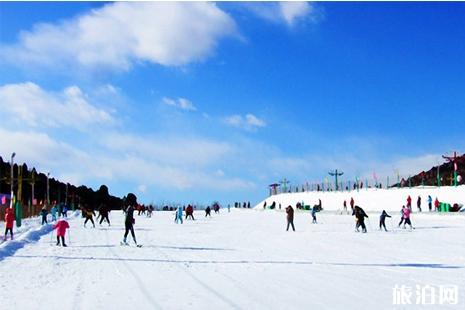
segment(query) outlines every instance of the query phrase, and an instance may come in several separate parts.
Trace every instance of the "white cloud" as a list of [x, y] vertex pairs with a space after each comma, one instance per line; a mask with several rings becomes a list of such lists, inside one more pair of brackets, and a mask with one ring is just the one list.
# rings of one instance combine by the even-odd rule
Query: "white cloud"
[[167, 97], [163, 97], [162, 100], [162, 104], [163, 102], [166, 106], [167, 105], [173, 106], [186, 111], [196, 111], [197, 109], [193, 104], [192, 102], [184, 98], [182, 98], [172, 99]]
[[76, 86], [72, 86], [65, 89], [60, 93], [55, 93], [46, 91], [34, 83], [27, 82], [19, 84], [8, 84], [0, 87], [0, 108], [4, 114], [8, 115], [9, 119], [13, 119], [24, 124], [34, 127], [46, 126], [47, 127], [70, 127], [81, 130], [86, 130], [90, 125], [97, 124], [101, 125], [112, 124], [116, 121], [110, 113], [89, 103], [84, 93]]
[[318, 15], [313, 4], [308, 2], [302, 2], [298, 1], [294, 2], [290, 1], [284, 2], [277, 2], [255, 3], [247, 3], [246, 6], [248, 9], [259, 17], [272, 22], [279, 23], [283, 23], [290, 27], [292, 27], [300, 21], [309, 20], [313, 22], [318, 22]]
[[25, 66], [34, 65], [56, 66], [60, 65], [68, 67], [78, 65], [89, 68], [104, 67], [122, 70], [126, 70], [138, 62], [148, 62], [168, 66], [180, 66], [203, 60], [212, 54], [221, 38], [237, 35], [236, 25], [233, 19], [213, 3], [207, 2], [118, 2], [105, 5], [80, 16], [56, 24], [46, 23], [36, 24], [31, 31], [22, 31], [16, 44], [1, 47], [0, 54], [7, 61]]
[[227, 124], [234, 127], [241, 128], [247, 130], [255, 130], [258, 128], [264, 127], [266, 126], [266, 122], [264, 120], [260, 119], [254, 115], [249, 113], [244, 116], [244, 117], [240, 115], [233, 115], [225, 118], [224, 121]]

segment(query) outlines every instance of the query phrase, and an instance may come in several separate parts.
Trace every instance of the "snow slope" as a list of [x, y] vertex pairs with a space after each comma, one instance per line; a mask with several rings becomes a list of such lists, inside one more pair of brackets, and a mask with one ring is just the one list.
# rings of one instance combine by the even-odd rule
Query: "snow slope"
[[318, 199], [322, 199], [322, 205], [325, 210], [339, 210], [343, 208], [343, 201], [346, 200], [348, 208], [350, 209], [349, 203], [352, 196], [356, 204], [368, 211], [380, 211], [384, 210], [399, 211], [405, 203], [409, 194], [412, 199], [412, 206], [415, 211], [417, 198], [420, 195], [422, 199], [422, 210], [428, 210], [427, 199], [430, 194], [433, 200], [433, 203], [436, 197], [442, 202], [465, 204], [465, 185], [455, 187], [426, 187], [384, 189], [362, 189], [358, 191], [330, 192], [316, 192], [288, 193], [271, 196], [265, 199], [255, 206], [257, 208], [262, 208], [265, 201], [269, 207], [275, 200], [277, 208], [280, 202], [283, 209], [291, 204], [294, 208], [299, 201], [312, 206], [318, 203]]
[[[463, 235], [465, 224], [464, 214], [414, 214], [412, 219], [416, 229], [412, 231], [397, 229], [387, 233], [375, 230], [377, 216], [370, 216], [367, 234], [354, 233], [354, 218], [325, 211], [318, 214], [319, 224], [312, 225], [309, 213], [297, 212], [295, 220], [296, 232], [285, 232], [285, 215], [284, 211], [235, 209], [230, 213], [223, 209], [220, 214], [205, 219], [202, 212], [195, 212], [196, 221], [188, 221], [181, 225], [174, 224], [174, 214], [170, 212], [155, 212], [153, 218], [136, 217], [136, 233], [142, 248], [119, 246], [123, 231], [123, 218], [121, 212], [111, 212], [112, 227], [84, 228], [82, 218], [70, 220], [71, 236], [68, 248], [56, 247], [50, 234], [43, 235], [36, 242], [28, 243], [0, 261], [0, 300], [2, 305], [6, 302], [11, 309], [420, 309], [419, 306], [396, 307], [392, 306], [392, 292], [395, 285], [459, 285], [459, 306], [445, 307], [435, 306], [431, 309], [462, 309], [465, 305], [465, 239]], [[393, 224], [399, 219], [395, 212]], [[393, 227], [388, 219], [388, 229]]]

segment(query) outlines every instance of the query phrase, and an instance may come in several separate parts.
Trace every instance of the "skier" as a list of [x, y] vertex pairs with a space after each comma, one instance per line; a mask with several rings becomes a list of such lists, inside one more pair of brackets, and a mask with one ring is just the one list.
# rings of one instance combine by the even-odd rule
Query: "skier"
[[404, 209], [407, 208], [403, 205], [401, 211], [400, 210], [401, 218], [401, 219], [398, 225], [399, 228], [402, 224], [403, 224], [405, 219], [404, 218]]
[[210, 206], [206, 206], [208, 207], [205, 209], [205, 217], [210, 216], [211, 218], [211, 210]]
[[428, 197], [428, 204], [429, 212], [433, 211], [432, 210], [432, 198], [429, 194]]
[[437, 197], [436, 198], [434, 203], [435, 209], [435, 211], [439, 211], [438, 210], [440, 203]]
[[422, 212], [421, 205], [421, 198], [422, 197], [418, 196], [417, 203], [417, 207], [419, 212]]
[[351, 215], [356, 217], [356, 232], [359, 232], [359, 227], [362, 227], [362, 232], [364, 233], [368, 232], [367, 231], [366, 227], [364, 221], [365, 216], [367, 219], [368, 217], [364, 210], [358, 206], [355, 206], [353, 210], [353, 212], [354, 213]]
[[192, 220], [195, 220], [193, 216], [193, 210], [194, 212], [192, 205], [191, 207], [190, 203], [186, 209], [186, 215], [185, 219], [186, 217], [186, 221], [188, 217], [191, 217]]
[[387, 213], [384, 209], [380, 217], [379, 228], [381, 231], [383, 226], [384, 228], [384, 230], [387, 231], [385, 223], [386, 216], [387, 217], [391, 218], [391, 216], [387, 214]]
[[353, 197], [351, 197], [350, 204], [352, 211], [354, 208], [354, 201]]
[[62, 211], [62, 216], [65, 218], [67, 218], [68, 206], [65, 204], [63, 204]]
[[58, 217], [61, 217], [62, 213], [62, 208], [60, 204], [57, 204], [56, 200], [55, 202], [54, 200], [53, 205], [56, 206], [58, 215]]
[[131, 193], [127, 194], [126, 203], [127, 206], [124, 212], [125, 212], [125, 231], [124, 238], [122, 244], [127, 245], [128, 245], [127, 240], [127, 235], [128, 235], [130, 231], [134, 241], [134, 243], [139, 247], [141, 246], [137, 244], [133, 226], [135, 222], [134, 217], [134, 206], [137, 205], [137, 199], [135, 195]]
[[102, 204], [99, 209], [99, 213], [100, 219], [99, 225], [103, 225], [102, 224], [105, 219], [108, 224], [108, 226], [110, 226], [109, 213], [109, 209], [106, 205]]
[[179, 220], [182, 225], [183, 223], [183, 218], [182, 220], [183, 214], [183, 210], [181, 206], [179, 205], [177, 208], [175, 219], [175, 221], [177, 224]]
[[230, 204], [228, 204], [228, 214], [230, 211]]
[[347, 208], [347, 204], [346, 200], [344, 200], [343, 205], [343, 212], [344, 210], [347, 214], [348, 213]]
[[290, 204], [286, 209], [287, 217], [287, 227], [286, 231], [288, 231], [291, 224], [293, 231], [295, 231], [294, 222], [293, 224], [294, 214], [294, 210]]
[[152, 215], [154, 208], [152, 205], [149, 205], [147, 211], [147, 217], [150, 218], [152, 217]]
[[61, 242], [63, 247], [67, 247], [67, 245], [65, 243], [65, 239], [66, 229], [69, 229], [70, 227], [67, 221], [63, 219], [61, 220], [59, 220], [53, 227], [53, 229], [57, 229], [57, 241], [56, 245], [59, 246], [60, 244], [60, 239], [61, 237]]
[[55, 205], [51, 208], [50, 212], [52, 217], [52, 221], [56, 221], [57, 219], [57, 215], [56, 217], [57, 211], [57, 209]]
[[407, 223], [412, 231], [413, 227], [411, 223], [410, 217], [411, 211], [409, 208], [404, 208], [403, 210], [403, 214], [404, 224], [403, 229], [407, 228], [405, 226]]
[[311, 215], [312, 213], [312, 224], [317, 224], [317, 222], [316, 213], [318, 212], [317, 208], [313, 207], [312, 210]]
[[48, 211], [47, 211], [45, 206], [43, 206], [42, 210], [41, 208], [40, 214], [42, 217], [42, 225], [47, 224], [47, 219]]
[[15, 218], [15, 217], [13, 213], [13, 209], [8, 207], [7, 209], [6, 207], [5, 219], [4, 217], [5, 223], [5, 230], [4, 241], [8, 240], [7, 239], [7, 234], [9, 230], [11, 236], [11, 240], [13, 240], [13, 225]]
[[93, 225], [94, 229], [95, 227], [95, 223], [93, 219], [93, 216], [95, 216], [95, 212], [91, 209], [90, 208], [88, 209], [84, 209], [84, 217], [87, 219], [84, 222], [84, 227], [86, 227], [86, 223], [90, 220]]
[[410, 196], [411, 195], [408, 195], [407, 200], [407, 208], [411, 210], [411, 204], [412, 200]]

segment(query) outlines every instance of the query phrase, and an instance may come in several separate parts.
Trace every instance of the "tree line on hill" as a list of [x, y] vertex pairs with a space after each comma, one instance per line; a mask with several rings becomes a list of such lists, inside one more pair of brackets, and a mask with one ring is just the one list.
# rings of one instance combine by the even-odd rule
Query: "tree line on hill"
[[[102, 203], [113, 209], [122, 209], [124, 199], [110, 195], [107, 185], [103, 185], [96, 191], [84, 185], [78, 186], [71, 184], [62, 182], [54, 178], [49, 178], [49, 199], [50, 203], [66, 203], [72, 207], [85, 206], [91, 208], [96, 208]], [[35, 169], [29, 169], [26, 163], [21, 164], [23, 165], [14, 164], [13, 169], [14, 191], [16, 199], [23, 205], [40, 204], [45, 204], [47, 200], [47, 175], [41, 172], [36, 172]], [[11, 166], [9, 162], [4, 162], [0, 156], [0, 193], [10, 195], [11, 170]]]
[[[423, 171], [413, 176], [408, 179], [403, 179], [398, 183], [392, 185], [392, 187], [403, 186], [439, 186], [437, 185], [446, 186], [450, 186], [454, 185], [454, 162], [446, 162], [440, 165], [432, 167], [429, 171]], [[455, 162], [457, 169], [457, 185], [461, 185], [464, 184], [465, 168], [465, 153], [464, 155], [456, 157]], [[439, 185], [438, 182], [438, 172], [439, 174]]]

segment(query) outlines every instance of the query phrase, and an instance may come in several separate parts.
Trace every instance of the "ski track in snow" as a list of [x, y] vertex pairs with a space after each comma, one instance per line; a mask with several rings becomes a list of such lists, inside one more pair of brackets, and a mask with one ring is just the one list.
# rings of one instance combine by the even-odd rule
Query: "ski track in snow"
[[[392, 290], [396, 284], [407, 285], [459, 285], [459, 307], [465, 306], [465, 261], [463, 232], [465, 228], [465, 215], [461, 214], [445, 216], [437, 214], [413, 214], [412, 219], [416, 229], [411, 231], [396, 228], [398, 214], [392, 213], [392, 226], [388, 219], [387, 226], [395, 231], [385, 232], [377, 231], [378, 213], [371, 213], [367, 234], [354, 233], [354, 218], [348, 215], [337, 215], [332, 211], [318, 213], [319, 224], [311, 224], [311, 215], [307, 212], [296, 212], [295, 219], [296, 232], [285, 232], [286, 221], [284, 212], [272, 211], [232, 209], [232, 213], [223, 212], [210, 218], [204, 218], [202, 211], [194, 212], [198, 219], [174, 225], [172, 212], [155, 212], [153, 217], [136, 216], [135, 235], [143, 247], [118, 245], [124, 233], [123, 217], [121, 211], [112, 211], [111, 216], [112, 226], [83, 227], [83, 220], [79, 217], [70, 220], [71, 241], [68, 248], [56, 247], [54, 238], [50, 243], [50, 233], [43, 232], [31, 238], [24, 233], [25, 241], [11, 251], [3, 252], [0, 268], [0, 300], [12, 300], [12, 309], [210, 309], [308, 309], [397, 309], [392, 304]], [[413, 305], [401, 309], [420, 309]], [[8, 241], [0, 247], [11, 247]], [[442, 309], [438, 304], [433, 309]], [[23, 299], [23, 291], [28, 297]]]

